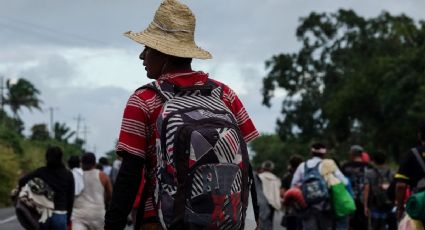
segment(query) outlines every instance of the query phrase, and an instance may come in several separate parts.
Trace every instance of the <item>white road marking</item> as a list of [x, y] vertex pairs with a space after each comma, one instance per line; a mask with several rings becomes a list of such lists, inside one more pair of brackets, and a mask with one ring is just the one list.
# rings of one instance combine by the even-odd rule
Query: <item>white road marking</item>
[[16, 218], [15, 214], [14, 216], [12, 216], [3, 220], [0, 220], [0, 224], [3, 224], [11, 221], [16, 219]]

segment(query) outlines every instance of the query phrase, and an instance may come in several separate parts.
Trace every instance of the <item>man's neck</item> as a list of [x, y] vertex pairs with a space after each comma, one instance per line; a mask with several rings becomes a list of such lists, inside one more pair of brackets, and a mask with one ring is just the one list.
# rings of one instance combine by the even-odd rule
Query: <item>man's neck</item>
[[191, 64], [186, 64], [184, 65], [166, 65], [162, 71], [162, 74], [170, 73], [181, 72], [191, 72], [192, 70]]

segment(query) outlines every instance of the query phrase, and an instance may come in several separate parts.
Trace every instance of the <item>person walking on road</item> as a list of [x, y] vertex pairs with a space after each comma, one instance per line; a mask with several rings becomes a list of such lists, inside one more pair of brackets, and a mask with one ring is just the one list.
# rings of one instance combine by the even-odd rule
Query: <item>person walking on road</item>
[[[187, 89], [204, 86], [208, 88], [212, 85], [220, 90], [220, 101], [232, 114], [242, 135], [243, 141], [248, 142], [256, 138], [259, 134], [240, 100], [233, 90], [221, 82], [210, 79], [208, 74], [201, 71], [194, 71], [191, 64], [193, 58], [202, 59], [208, 59], [212, 58], [211, 54], [197, 46], [194, 41], [195, 23], [195, 16], [187, 6], [176, 0], [165, 0], [161, 4], [155, 14], [154, 19], [147, 29], [141, 32], [125, 32], [125, 36], [145, 46], [139, 57], [143, 64], [148, 78], [155, 80], [154, 84], [166, 84], [174, 89]], [[155, 89], [143, 87], [131, 95], [125, 108], [118, 143], [116, 149], [117, 154], [122, 157], [122, 164], [114, 186], [114, 190], [111, 205], [105, 216], [105, 229], [111, 230], [123, 229], [127, 221], [127, 217], [131, 210], [141, 181], [141, 172], [145, 169], [145, 184], [139, 208], [140, 217], [136, 217], [136, 229], [142, 224], [142, 228], [161, 229], [157, 207], [154, 203], [154, 195], [156, 180], [156, 173], [157, 159], [155, 142], [161, 130], [157, 130], [157, 120], [165, 103], [163, 95], [159, 94]], [[208, 147], [209, 143], [203, 142], [205, 144], [196, 147]], [[168, 190], [170, 195], [174, 193]], [[170, 189], [174, 189], [171, 185]]]
[[77, 196], [81, 193], [84, 188], [83, 173], [83, 171], [81, 167], [81, 161], [79, 156], [71, 156], [68, 161], [68, 166], [72, 173], [74, 177], [75, 187], [75, 196]]
[[53, 191], [53, 203], [54, 208], [51, 216], [47, 218], [44, 222], [40, 223], [39, 230], [66, 230], [70, 222], [73, 209], [74, 196], [75, 192], [74, 187], [74, 180], [73, 175], [65, 166], [62, 159], [63, 153], [60, 147], [54, 146], [48, 148], [45, 155], [46, 162], [46, 166], [39, 168], [23, 177], [19, 181], [19, 188], [21, 188], [31, 180], [38, 178], [48, 185]]
[[349, 180], [351, 184], [352, 188], [354, 201], [355, 201], [356, 209], [355, 213], [349, 218], [350, 229], [356, 230], [359, 229], [367, 229], [368, 225], [368, 218], [365, 214], [364, 206], [368, 204], [364, 204], [364, 189], [366, 182], [366, 172], [369, 170], [373, 170], [374, 168], [370, 163], [365, 162], [362, 156], [364, 151], [362, 147], [358, 145], [352, 145], [349, 152], [350, 156], [350, 161], [342, 165], [342, 171]]
[[267, 160], [262, 163], [262, 172], [258, 174], [260, 180], [262, 185], [262, 191], [268, 203], [269, 208], [270, 212], [267, 218], [261, 220], [260, 229], [265, 230], [273, 230], [273, 222], [275, 210], [281, 210], [281, 199], [280, 194], [281, 180], [274, 174], [272, 172], [274, 168], [274, 162]]
[[394, 201], [389, 198], [387, 194], [394, 175], [389, 168], [386, 163], [386, 155], [383, 151], [378, 151], [373, 154], [372, 159], [375, 165], [375, 168], [366, 172], [366, 180], [364, 190], [364, 211], [366, 216], [370, 217], [371, 222], [372, 230], [376, 230], [395, 229], [394, 218], [391, 212], [394, 205]]
[[96, 166], [96, 156], [92, 153], [85, 153], [82, 157], [83, 176], [84, 184], [84, 189], [80, 195], [75, 199], [74, 206], [74, 211], [72, 217], [72, 230], [100, 230], [104, 228], [105, 203], [110, 201], [112, 193], [112, 186], [108, 176], [103, 172], [95, 168]]
[[418, 137], [420, 144], [411, 149], [406, 153], [402, 159], [401, 163], [397, 172], [395, 176], [396, 184], [396, 206], [397, 210], [396, 212], [398, 220], [401, 220], [405, 212], [406, 191], [410, 188], [413, 193], [419, 192], [425, 190], [425, 127], [424, 123], [419, 129], [418, 133]]
[[[325, 179], [321, 173], [323, 170], [323, 160], [327, 153], [327, 149], [325, 145], [321, 143], [316, 143], [311, 146], [311, 153], [312, 157], [299, 165], [295, 172], [291, 183], [291, 187], [300, 187], [306, 200], [307, 206], [303, 211], [301, 215], [302, 221], [302, 226], [304, 230], [331, 230], [333, 226], [333, 222], [334, 216], [332, 212], [328, 188]], [[340, 170], [337, 167], [332, 173], [337, 179], [346, 185], [349, 183]], [[315, 198], [315, 201], [311, 200], [309, 203], [310, 198]], [[310, 179], [312, 178], [316, 179], [313, 181]]]

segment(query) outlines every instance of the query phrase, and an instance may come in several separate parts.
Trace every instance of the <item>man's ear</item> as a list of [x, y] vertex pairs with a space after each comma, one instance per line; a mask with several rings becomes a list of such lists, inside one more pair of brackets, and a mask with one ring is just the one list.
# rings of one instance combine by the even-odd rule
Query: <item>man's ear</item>
[[166, 69], [167, 69], [170, 62], [170, 56], [168, 55], [162, 54], [164, 55], [163, 62], [161, 70], [161, 74], [163, 74]]

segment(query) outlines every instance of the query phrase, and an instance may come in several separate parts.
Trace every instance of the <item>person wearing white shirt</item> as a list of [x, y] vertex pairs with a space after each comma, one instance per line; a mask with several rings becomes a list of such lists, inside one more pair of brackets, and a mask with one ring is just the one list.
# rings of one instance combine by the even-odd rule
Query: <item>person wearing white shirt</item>
[[74, 178], [75, 186], [75, 196], [77, 196], [83, 191], [84, 187], [83, 175], [83, 171], [81, 167], [81, 161], [79, 156], [71, 156], [68, 161], [68, 166], [72, 173]]
[[[332, 230], [333, 215], [331, 209], [329, 200], [312, 205], [309, 205], [304, 212], [302, 216], [303, 229], [314, 230]], [[304, 178], [306, 166], [306, 164], [308, 168], [312, 168], [318, 165], [319, 172], [322, 172], [322, 161], [325, 157], [327, 152], [326, 146], [320, 143], [316, 143], [311, 146], [311, 153], [312, 157], [299, 165], [295, 172], [291, 183], [291, 187], [301, 187]], [[336, 166], [336, 170], [334, 170], [333, 175], [340, 181], [346, 185], [349, 183], [347, 179], [340, 170]]]

